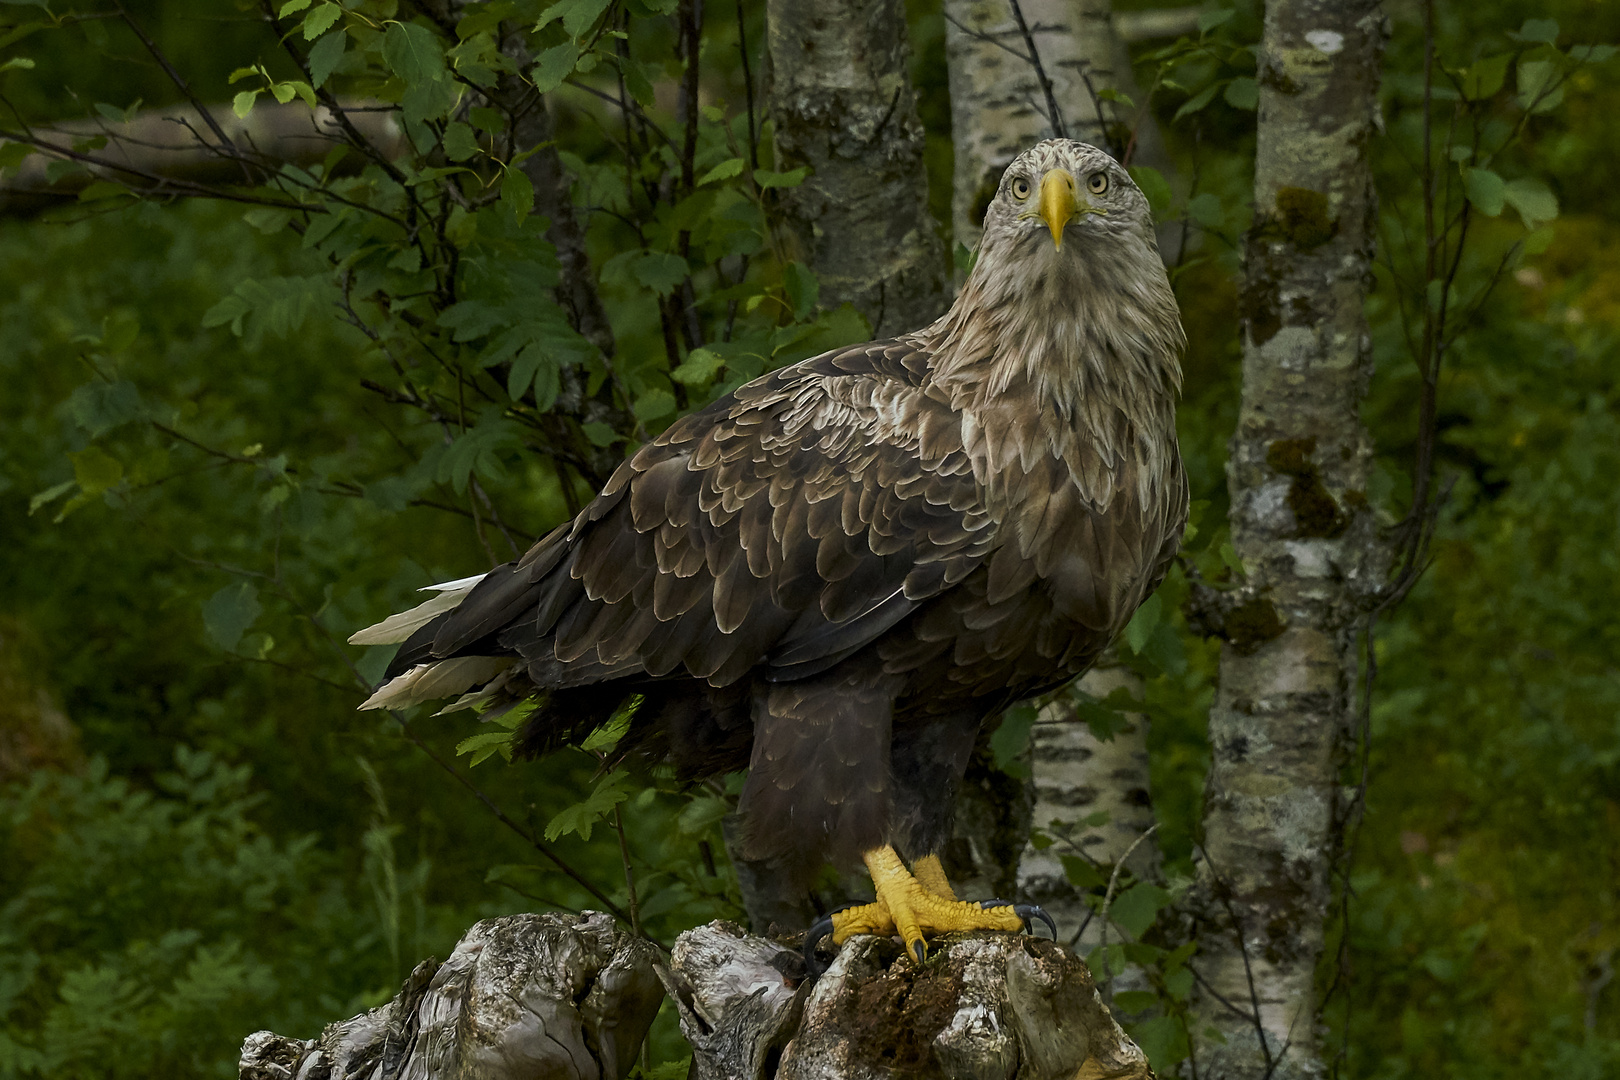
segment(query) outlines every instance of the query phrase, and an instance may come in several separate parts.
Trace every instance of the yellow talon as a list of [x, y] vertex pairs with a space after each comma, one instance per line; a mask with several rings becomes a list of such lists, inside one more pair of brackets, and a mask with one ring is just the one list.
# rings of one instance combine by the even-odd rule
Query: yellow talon
[[894, 848], [887, 846], [867, 852], [863, 858], [872, 876], [878, 897], [874, 903], [848, 909], [832, 916], [834, 944], [840, 944], [855, 934], [897, 934], [904, 940], [908, 953], [921, 962], [927, 954], [925, 935], [977, 929], [992, 929], [1019, 932], [1024, 924], [1011, 905], [985, 909], [976, 904], [956, 901], [936, 857], [930, 856], [918, 861], [917, 876], [907, 871]]

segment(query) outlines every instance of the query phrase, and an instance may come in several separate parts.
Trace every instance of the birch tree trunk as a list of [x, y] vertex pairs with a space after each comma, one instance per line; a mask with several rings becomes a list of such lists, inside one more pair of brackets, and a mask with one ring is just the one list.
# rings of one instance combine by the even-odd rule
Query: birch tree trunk
[[[1028, 51], [1008, 0], [944, 0], [955, 159], [952, 210], [954, 239], [971, 249], [977, 246], [983, 213], [1007, 164], [1025, 148], [1054, 134], [1034, 65], [1007, 50]], [[1070, 137], [1107, 148], [1112, 138], [1121, 148], [1130, 144], [1130, 128], [1136, 128], [1131, 161], [1168, 171], [1168, 158], [1152, 116], [1146, 110], [1104, 104], [1101, 118], [1092, 92], [1113, 88], [1130, 96], [1140, 108], [1146, 102], [1135, 85], [1127, 46], [1114, 30], [1110, 0], [1022, 0], [1020, 5]]]
[[[1065, 837], [1049, 849], [1025, 848], [1015, 870], [1019, 893], [1047, 907], [1065, 941], [1090, 913], [1059, 860], [1078, 849], [1094, 861], [1112, 865], [1154, 822], [1147, 768], [1147, 717], [1133, 714], [1131, 728], [1103, 742], [1075, 717], [1074, 701], [1064, 697], [1047, 706], [1032, 733], [1033, 825]], [[955, 239], [972, 249], [978, 243], [983, 213], [1007, 164], [1028, 146], [1054, 134], [1035, 66], [1008, 50], [1026, 53], [1028, 48], [1008, 0], [944, 0], [954, 143], [953, 230]], [[1098, 145], [1131, 145], [1130, 124], [1137, 112], [1102, 103], [1106, 116], [1099, 116], [1097, 93], [1112, 88], [1146, 104], [1135, 83], [1126, 46], [1114, 29], [1110, 0], [1021, 0], [1020, 7], [1070, 137]], [[1079, 690], [1100, 700], [1121, 687], [1140, 697], [1140, 683], [1125, 667], [1107, 665], [1081, 679]], [[1168, 159], [1151, 114], [1142, 109], [1131, 159], [1168, 171]], [[1158, 846], [1148, 842], [1137, 849], [1131, 869], [1140, 877], [1158, 877]], [[1086, 826], [1083, 820], [1103, 810], [1109, 816], [1106, 824]], [[986, 816], [970, 802], [958, 819]], [[1102, 927], [1093, 920], [1092, 937]]]
[[[1198, 967], [1206, 991], [1197, 1001], [1198, 1074], [1204, 1078], [1322, 1076], [1314, 977], [1322, 952], [1334, 862], [1340, 856], [1344, 793], [1340, 785], [1352, 715], [1356, 631], [1384, 574], [1385, 556], [1365, 494], [1371, 445], [1357, 413], [1373, 367], [1363, 308], [1374, 242], [1375, 206], [1366, 148], [1379, 125], [1376, 96], [1386, 26], [1376, 0], [1269, 0], [1261, 54], [1254, 225], [1247, 242], [1242, 403], [1228, 468], [1232, 540], [1248, 575], [1240, 590], [1224, 596], [1215, 623], [1224, 635], [1219, 692], [1210, 719], [1212, 761], [1206, 789]], [[1208, 1025], [1224, 1036], [1219, 1045], [1201, 1035]]]
[[906, 332], [931, 322], [948, 307], [947, 262], [937, 225], [927, 211], [927, 178], [923, 160], [924, 134], [908, 72], [909, 48], [903, 0], [768, 0], [768, 48], [772, 77], [770, 96], [778, 170], [809, 166], [810, 178], [784, 196], [784, 211], [801, 256], [819, 277], [823, 306], [849, 302], [869, 320], [876, 338]]
[[[1098, 739], [1077, 715], [1073, 697], [1067, 694], [1044, 708], [1031, 736], [1034, 800], [1032, 823], [1058, 841], [1045, 848], [1026, 847], [1017, 870], [1019, 895], [1044, 907], [1057, 924], [1059, 940], [1069, 941], [1083, 924], [1087, 931], [1075, 942], [1082, 955], [1099, 941], [1102, 921], [1088, 918], [1092, 910], [1069, 880], [1060, 859], [1071, 854], [1108, 868], [1117, 863], [1156, 822], [1151, 796], [1147, 744], [1148, 716], [1137, 713], [1125, 714], [1131, 726], [1108, 740]], [[1121, 688], [1140, 698], [1141, 680], [1123, 665], [1106, 662], [1084, 676], [1075, 688], [1100, 701]], [[1137, 846], [1126, 866], [1138, 880], [1158, 880], [1162, 858], [1159, 847], [1150, 840]], [[1101, 812], [1107, 820], [1091, 825], [1086, 820]]]

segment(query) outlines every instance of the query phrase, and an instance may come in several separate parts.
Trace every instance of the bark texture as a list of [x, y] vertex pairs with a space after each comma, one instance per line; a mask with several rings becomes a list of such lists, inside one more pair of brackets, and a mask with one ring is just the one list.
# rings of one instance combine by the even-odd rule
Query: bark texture
[[1056, 1080], [1150, 1077], [1146, 1058], [1117, 1025], [1098, 996], [1085, 965], [1056, 943], [996, 933], [948, 939], [921, 968], [903, 956], [897, 941], [860, 936], [845, 943], [828, 971], [815, 982], [802, 980], [802, 959], [784, 946], [718, 922], [683, 933], [675, 948], [665, 982], [678, 1009], [682, 1030], [694, 1047], [696, 1080], [889, 1080]]
[[[1083, 950], [1097, 944], [1102, 923], [1088, 917], [1091, 911], [1067, 876], [1060, 858], [1074, 854], [1107, 868], [1119, 861], [1156, 822], [1152, 801], [1146, 740], [1148, 720], [1145, 714], [1126, 713], [1132, 730], [1117, 732], [1111, 740], [1099, 740], [1076, 714], [1074, 698], [1066, 695], [1046, 706], [1031, 733], [1034, 799], [1033, 824], [1059, 840], [1046, 848], [1026, 847], [1018, 867], [1019, 894], [1044, 907], [1057, 923], [1061, 940], [1069, 941], [1084, 923], [1088, 928], [1078, 941]], [[1140, 698], [1140, 678], [1121, 665], [1098, 666], [1080, 680], [1077, 689], [1100, 701], [1121, 688]], [[1160, 877], [1161, 851], [1151, 838], [1135, 847], [1126, 866], [1140, 880], [1156, 880]], [[1106, 811], [1107, 821], [1089, 826], [1084, 819]]]
[[241, 1080], [378, 1080], [445, 1078], [489, 1080], [617, 1080], [629, 1074], [637, 1052], [664, 995], [653, 965], [658, 953], [652, 944], [618, 931], [609, 915], [589, 911], [577, 916], [564, 914], [515, 915], [479, 922], [465, 935], [444, 965], [428, 960], [417, 967], [393, 1002], [349, 1020], [329, 1025], [317, 1040], [299, 1040], [261, 1030], [246, 1039], [238, 1067]]
[[[0, 214], [29, 214], [75, 199], [81, 190], [99, 180], [156, 184], [166, 180], [229, 184], [242, 182], [241, 165], [236, 159], [219, 155], [200, 143], [193, 130], [203, 126], [190, 105], [140, 111], [125, 123], [101, 120], [65, 122], [34, 133], [64, 147], [92, 136], [105, 136], [108, 142], [96, 155], [108, 163], [65, 174], [52, 181], [47, 176], [48, 157], [42, 153], [27, 157], [17, 169], [0, 171]], [[227, 103], [207, 108], [212, 119], [235, 145], [273, 169], [286, 162], [306, 167], [321, 162], [343, 139], [332, 111], [324, 107], [312, 110], [303, 104], [261, 103], [245, 118], [238, 117]], [[388, 159], [405, 151], [405, 135], [389, 112], [347, 111], [355, 129]], [[349, 107], [371, 102], [344, 102]]]
[[923, 160], [924, 134], [908, 72], [909, 47], [903, 0], [768, 0], [768, 49], [772, 78], [770, 109], [775, 131], [776, 166], [780, 171], [809, 166], [810, 176], [801, 186], [785, 191], [782, 208], [801, 257], [818, 275], [824, 307], [851, 302], [872, 324], [874, 337], [892, 336], [927, 325], [948, 307], [947, 261], [936, 223], [927, 212], [927, 178]]
[[1224, 595], [1211, 621], [1224, 636], [1219, 693], [1209, 721], [1213, 761], [1207, 781], [1199, 969], [1206, 987], [1192, 1031], [1214, 1025], [1226, 1041], [1197, 1047], [1201, 1078], [1322, 1076], [1314, 978], [1321, 953], [1346, 795], [1339, 783], [1352, 718], [1356, 631], [1383, 576], [1384, 554], [1365, 495], [1371, 445], [1357, 413], [1373, 367], [1363, 305], [1370, 278], [1376, 212], [1366, 148], [1378, 125], [1376, 94], [1386, 25], [1376, 0], [1269, 0], [1261, 54], [1254, 226], [1247, 243], [1242, 404], [1228, 468], [1232, 540], [1248, 574], [1240, 589]]
[[[1007, 50], [1027, 55], [1027, 47], [1007, 0], [944, 0], [954, 143], [953, 228], [954, 238], [971, 249], [977, 245], [985, 209], [1007, 164], [1028, 146], [1054, 134], [1034, 65]], [[1020, 5], [1070, 137], [1102, 147], [1109, 146], [1105, 123], [1124, 129], [1114, 131], [1120, 146], [1130, 143], [1129, 129], [1141, 112], [1130, 163], [1147, 164], [1168, 172], [1168, 159], [1151, 113], [1120, 106], [1118, 118], [1112, 105], [1104, 103], [1101, 117], [1092, 92], [1113, 88], [1128, 95], [1140, 105], [1145, 101], [1135, 84], [1128, 49], [1114, 27], [1110, 0], [1022, 0]]]

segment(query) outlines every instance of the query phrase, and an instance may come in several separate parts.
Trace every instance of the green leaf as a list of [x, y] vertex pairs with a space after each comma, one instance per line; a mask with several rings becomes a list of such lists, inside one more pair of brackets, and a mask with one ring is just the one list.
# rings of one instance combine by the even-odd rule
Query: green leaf
[[1564, 94], [1563, 87], [1554, 88], [1559, 76], [1557, 64], [1549, 60], [1529, 60], [1519, 63], [1517, 70], [1518, 105], [1535, 113], [1544, 113], [1556, 108], [1562, 101]]
[[1489, 169], [1469, 167], [1463, 169], [1464, 186], [1467, 198], [1481, 213], [1491, 217], [1499, 216], [1504, 208], [1506, 193], [1506, 184], [1499, 175]]
[[674, 381], [683, 385], [695, 387], [705, 386], [712, 381], [724, 364], [724, 358], [707, 348], [698, 348], [690, 351], [684, 361], [670, 373], [669, 377]]
[[990, 739], [993, 762], [996, 768], [1010, 776], [1022, 779], [1027, 778], [1027, 764], [1022, 760], [1028, 748], [1032, 729], [1038, 717], [1038, 711], [1031, 705], [1020, 705], [1007, 709]]
[[548, 93], [556, 89], [573, 71], [579, 59], [579, 47], [571, 42], [544, 50], [539, 56], [531, 74], [536, 90], [541, 93]]
[[1130, 721], [1121, 710], [1136, 707], [1141, 703], [1130, 700], [1128, 694], [1117, 691], [1102, 702], [1080, 692], [1075, 695], [1074, 706], [1076, 717], [1086, 723], [1093, 736], [1103, 742], [1111, 741], [1116, 735], [1130, 727]]
[[12, 57], [0, 64], [0, 72], [11, 70], [31, 70], [35, 68], [35, 61], [27, 57]]
[[965, 277], [971, 273], [977, 259], [977, 251], [969, 248], [959, 240], [952, 257], [956, 271]]
[[1559, 23], [1554, 19], [1526, 19], [1517, 34], [1517, 38], [1522, 41], [1543, 43], [1551, 45], [1556, 43], [1559, 33]]
[[708, 171], [696, 181], [696, 185], [700, 187], [715, 181], [727, 179], [740, 175], [743, 171], [746, 163], [743, 158], [738, 157], [725, 160]]
[[675, 412], [677, 405], [672, 392], [659, 388], [652, 388], [643, 393], [633, 404], [634, 415], [644, 422], [654, 421], [670, 415]]
[[317, 89], [323, 85], [340, 64], [345, 53], [347, 34], [342, 30], [336, 30], [325, 35], [311, 48], [308, 58], [308, 64], [312, 85]]
[[1258, 82], [1253, 78], [1244, 76], [1235, 78], [1225, 87], [1224, 100], [1233, 107], [1246, 110], [1256, 109], [1258, 102]]
[[819, 303], [819, 282], [815, 274], [804, 264], [796, 262], [790, 262], [783, 269], [784, 290], [792, 307], [795, 321], [801, 321], [809, 317]]
[[257, 90], [250, 90], [237, 93], [233, 98], [232, 105], [233, 111], [238, 118], [245, 119], [252, 111], [256, 98], [261, 91]]
[[425, 27], [412, 23], [392, 22], [384, 33], [383, 48], [384, 58], [391, 70], [409, 84], [433, 81], [444, 75], [446, 71], [441, 43], [433, 33]]
[[512, 214], [514, 221], [519, 224], [533, 212], [535, 195], [533, 185], [528, 176], [519, 167], [510, 167], [505, 170], [501, 186], [500, 197], [501, 205]]
[[1185, 117], [1196, 113], [1208, 106], [1213, 99], [1217, 91], [1221, 89], [1221, 84], [1214, 83], [1199, 92], [1182, 105], [1173, 116], [1172, 122], [1177, 122]]
[[560, 389], [560, 365], [556, 356], [540, 343], [533, 343], [522, 350], [514, 360], [508, 383], [508, 393], [512, 400], [519, 400], [532, 386], [537, 409], [547, 411], [554, 405]]
[[1125, 631], [1125, 638], [1132, 651], [1138, 654], [1142, 652], [1162, 617], [1163, 603], [1160, 594], [1156, 592], [1143, 603], [1134, 614]]
[[1463, 95], [1467, 100], [1484, 100], [1495, 96], [1504, 85], [1506, 73], [1512, 58], [1512, 54], [1503, 54], [1478, 61], [1463, 71], [1460, 81]]
[[1176, 1001], [1184, 1001], [1188, 999], [1193, 989], [1194, 977], [1190, 969], [1183, 968], [1168, 973], [1163, 979], [1166, 992]]
[[446, 126], [443, 138], [443, 146], [447, 157], [452, 161], [461, 162], [473, 157], [478, 153], [479, 149], [474, 131], [469, 125], [460, 121], [453, 121]]
[[797, 187], [809, 174], [809, 168], [802, 166], [783, 173], [759, 169], [754, 170], [753, 176], [757, 185], [763, 189]]
[[688, 275], [689, 269], [686, 260], [676, 255], [657, 252], [649, 252], [635, 259], [632, 268], [633, 277], [643, 285], [654, 290], [661, 296], [670, 295]]
[[1568, 51], [1569, 56], [1574, 59], [1586, 63], [1602, 63], [1614, 57], [1619, 50], [1613, 45], [1599, 44], [1597, 45], [1580, 45], [1571, 47]]
[[286, 19], [291, 15], [304, 10], [310, 6], [312, 0], [287, 0], [278, 11], [278, 19]]
[[211, 641], [222, 650], [229, 652], [235, 649], [245, 631], [251, 627], [262, 611], [256, 588], [251, 582], [241, 581], [226, 586], [213, 594], [203, 607], [202, 612], [206, 632]]
[[1159, 911], [1168, 906], [1172, 896], [1168, 890], [1148, 882], [1139, 882], [1116, 896], [1109, 910], [1110, 919], [1134, 938], [1139, 938], [1154, 922]]
[[0, 146], [0, 170], [14, 170], [29, 156], [35, 152], [34, 148], [24, 143], [12, 142], [2, 142]]
[[1150, 166], [1133, 166], [1128, 169], [1130, 175], [1149, 202], [1153, 215], [1157, 220], [1168, 213], [1172, 202], [1172, 194], [1169, 184], [1160, 171]]
[[1151, 991], [1121, 991], [1114, 995], [1113, 1004], [1120, 1010], [1126, 1013], [1140, 1013], [1159, 1005], [1159, 996]]
[[1237, 14], [1234, 8], [1206, 10], [1200, 14], [1197, 23], [1200, 34], [1205, 34], [1231, 20]]
[[230, 323], [234, 335], [241, 336], [243, 329], [243, 318], [251, 311], [251, 307], [242, 297], [233, 294], [222, 299], [207, 310], [200, 319], [201, 325], [206, 328], [210, 328]]
[[458, 742], [455, 749], [456, 756], [473, 755], [468, 767], [475, 767], [498, 752], [509, 762], [512, 758], [512, 740], [515, 732], [508, 730], [503, 730], [476, 734]]
[[75, 478], [85, 498], [92, 498], [113, 488], [123, 479], [124, 471], [123, 464], [96, 446], [90, 446], [81, 451], [67, 455], [73, 463]]
[[81, 202], [90, 202], [119, 197], [133, 197], [133, 193], [125, 186], [116, 182], [103, 180], [94, 182], [88, 185], [79, 192], [77, 198]]
[[75, 422], [93, 438], [97, 438], [139, 417], [143, 411], [140, 395], [133, 383], [121, 380], [112, 382], [97, 381], [78, 387], [68, 399], [67, 407]]
[[514, 422], [498, 418], [470, 429], [458, 436], [445, 450], [439, 459], [435, 478], [442, 483], [450, 483], [458, 495], [464, 494], [471, 476], [475, 474], [493, 478], [502, 474], [501, 453], [522, 446], [521, 430]]
[[69, 492], [77, 486], [77, 480], [66, 480], [33, 495], [30, 500], [28, 513], [31, 517], [37, 510]]
[[1507, 183], [1502, 192], [1505, 202], [1519, 212], [1527, 229], [1534, 230], [1542, 224], [1553, 220], [1558, 216], [1559, 208], [1556, 197], [1543, 181], [1535, 178], [1520, 178]]
[[567, 808], [556, 815], [548, 822], [544, 834], [548, 841], [554, 842], [562, 836], [573, 833], [588, 842], [594, 825], [630, 796], [627, 789], [630, 780], [625, 773], [616, 771], [600, 781], [587, 799]]
[[1174, 1075], [1176, 1066], [1188, 1057], [1189, 1050], [1183, 1021], [1178, 1016], [1169, 1015], [1152, 1018], [1137, 1024], [1130, 1025], [1129, 1034], [1147, 1056], [1154, 1071], [1161, 1076]]
[[1524, 253], [1532, 256], [1544, 253], [1550, 246], [1555, 236], [1555, 230], [1549, 225], [1545, 225], [1536, 229], [1527, 236], [1523, 242], [1522, 248]]
[[595, 729], [580, 743], [581, 749], [589, 752], [606, 753], [612, 750], [629, 730], [631, 722], [642, 698], [637, 694], [625, 707], [617, 709], [607, 722]]
[[311, 10], [304, 19], [302, 25], [302, 32], [306, 41], [313, 41], [331, 28], [342, 14], [342, 8], [336, 3], [327, 2]]
[[594, 446], [605, 448], [618, 441], [622, 438], [613, 427], [605, 422], [599, 421], [591, 421], [581, 425], [581, 429]]
[[535, 26], [536, 31], [558, 19], [562, 20], [564, 30], [570, 37], [577, 38], [590, 28], [610, 4], [612, 0], [561, 0], [545, 10]]
[[682, 810], [676, 820], [677, 828], [682, 835], [690, 837], [701, 836], [714, 826], [722, 821], [731, 809], [730, 805], [725, 799], [713, 796], [706, 796], [692, 799]]
[[1076, 887], [1083, 890], [1100, 890], [1106, 886], [1107, 878], [1099, 869], [1090, 862], [1075, 855], [1061, 855], [1060, 861], [1064, 868], [1066, 877]]

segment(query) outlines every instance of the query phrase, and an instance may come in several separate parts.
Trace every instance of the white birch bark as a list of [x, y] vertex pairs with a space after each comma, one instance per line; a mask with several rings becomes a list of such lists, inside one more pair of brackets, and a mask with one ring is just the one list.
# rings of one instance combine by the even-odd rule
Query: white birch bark
[[[1083, 925], [1087, 928], [1076, 943], [1082, 954], [1100, 942], [1101, 921], [1088, 918], [1092, 910], [1069, 880], [1061, 860], [1065, 856], [1079, 857], [1102, 867], [1105, 873], [1155, 825], [1146, 740], [1148, 721], [1146, 714], [1125, 713], [1131, 727], [1108, 740], [1098, 739], [1076, 713], [1073, 699], [1066, 695], [1046, 706], [1032, 731], [1034, 807], [1032, 823], [1056, 840], [1048, 848], [1026, 847], [1018, 867], [1019, 895], [1043, 906], [1058, 925], [1059, 940], [1070, 941]], [[1121, 688], [1140, 698], [1141, 680], [1126, 667], [1114, 664], [1096, 667], [1078, 682], [1077, 689], [1100, 701]], [[1158, 880], [1162, 854], [1151, 838], [1135, 847], [1126, 868], [1139, 880]], [[1098, 813], [1107, 814], [1105, 822], [1089, 826], [1085, 820]]]
[[783, 209], [801, 256], [819, 277], [824, 307], [849, 301], [870, 321], [875, 338], [907, 332], [931, 322], [948, 307], [947, 260], [936, 222], [928, 212], [923, 130], [908, 72], [909, 48], [903, 0], [768, 0], [768, 57], [771, 71], [770, 112], [774, 122], [777, 169], [811, 168], [809, 179], [784, 194]]
[[[1199, 892], [1200, 950], [1194, 965], [1204, 982], [1193, 1030], [1201, 1079], [1323, 1076], [1314, 986], [1340, 843], [1344, 792], [1339, 785], [1352, 715], [1356, 630], [1383, 575], [1383, 550], [1365, 496], [1371, 445], [1357, 413], [1373, 366], [1363, 305], [1369, 282], [1376, 212], [1366, 149], [1378, 126], [1376, 95], [1386, 25], [1376, 0], [1269, 0], [1261, 54], [1254, 226], [1247, 240], [1242, 404], [1228, 468], [1233, 543], [1248, 573], [1242, 588], [1224, 597], [1216, 624], [1224, 633], [1219, 692], [1210, 719], [1212, 761], [1206, 789], [1204, 858]], [[1222, 1033], [1223, 1044], [1202, 1037], [1208, 1025]]]
[[[983, 212], [1007, 164], [1025, 148], [1054, 134], [1034, 66], [1008, 50], [1027, 55], [1027, 48], [1007, 0], [944, 0], [954, 143], [953, 228], [955, 239], [971, 249], [977, 246]], [[1169, 171], [1162, 141], [1134, 80], [1127, 47], [1114, 29], [1110, 0], [1020, 0], [1022, 10], [1070, 137], [1106, 148], [1105, 121], [1137, 130], [1130, 161]], [[1101, 120], [1091, 92], [1110, 88], [1126, 93], [1138, 104], [1136, 110], [1104, 103]], [[1130, 136], [1118, 131], [1123, 144]]]

